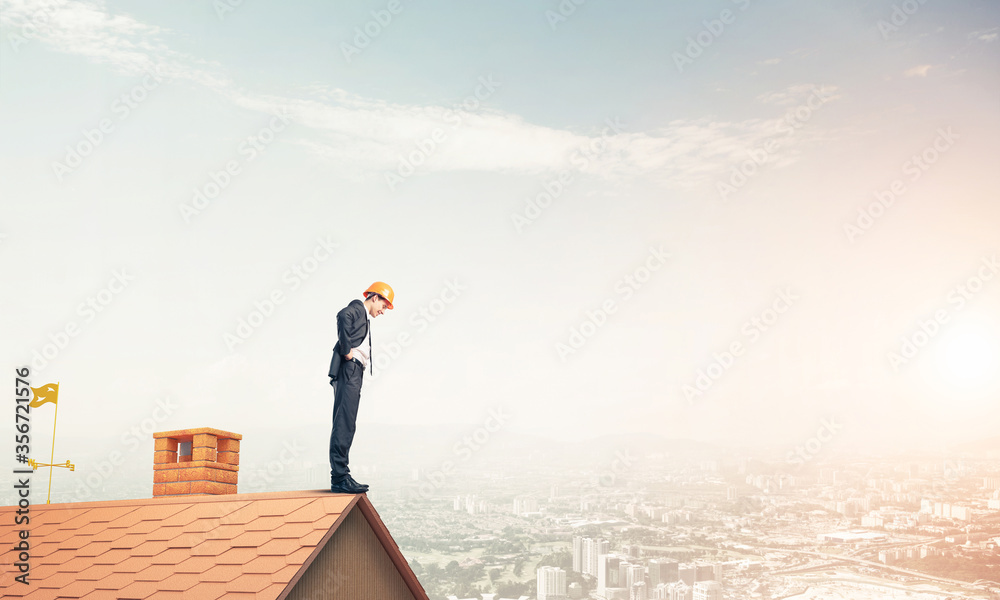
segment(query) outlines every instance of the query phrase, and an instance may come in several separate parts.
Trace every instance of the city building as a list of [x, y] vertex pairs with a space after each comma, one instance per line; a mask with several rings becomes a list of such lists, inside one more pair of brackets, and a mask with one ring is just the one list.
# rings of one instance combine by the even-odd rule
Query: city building
[[693, 600], [693, 588], [683, 582], [680, 581], [669, 584], [659, 584], [653, 592], [652, 597], [657, 600]]
[[653, 559], [649, 561], [649, 582], [650, 588], [655, 588], [661, 584], [668, 584], [673, 583], [679, 580], [678, 571], [679, 564], [676, 561], [667, 559]]
[[647, 587], [645, 581], [639, 581], [629, 587], [629, 600], [648, 600], [647, 591]]
[[537, 600], [566, 600], [567, 596], [566, 572], [558, 567], [546, 566], [538, 569], [536, 574], [537, 596]]
[[513, 503], [513, 511], [515, 515], [524, 515], [538, 512], [539, 511], [537, 498], [524, 496], [526, 497], [515, 497]]
[[599, 559], [600, 555], [610, 553], [610, 544], [607, 540], [601, 539], [583, 538], [581, 546], [581, 561], [582, 573], [594, 577], [598, 577]]
[[720, 583], [716, 581], [703, 581], [701, 582], [696, 582], [693, 588], [693, 596], [692, 600], [722, 600], [722, 587]]
[[645, 581], [645, 569], [641, 564], [629, 563], [621, 563], [620, 575], [619, 580], [623, 582], [623, 587], [631, 590], [634, 585]]
[[583, 538], [580, 536], [573, 536], [572, 553], [572, 571], [583, 573]]
[[598, 557], [597, 580], [597, 593], [605, 598], [613, 597], [617, 592], [619, 595], [627, 593], [625, 586], [621, 578], [621, 568], [622, 558], [613, 554], [602, 554]]
[[681, 565], [678, 570], [678, 578], [689, 586], [693, 586], [696, 580], [697, 568], [693, 565]]

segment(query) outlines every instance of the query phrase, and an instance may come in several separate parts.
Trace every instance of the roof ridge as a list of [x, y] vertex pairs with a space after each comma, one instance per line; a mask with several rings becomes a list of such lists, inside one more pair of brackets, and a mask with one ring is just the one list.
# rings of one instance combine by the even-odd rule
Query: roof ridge
[[[318, 490], [280, 491], [228, 494], [218, 495], [190, 495], [166, 496], [113, 500], [102, 500], [83, 502], [71, 502], [47, 504], [32, 504], [31, 510], [77, 510], [89, 508], [154, 504], [190, 504], [194, 502], [227, 502], [262, 499], [299, 498], [307, 498], [327, 497], [333, 495], [329, 490]], [[0, 512], [18, 509], [17, 505], [0, 506]]]

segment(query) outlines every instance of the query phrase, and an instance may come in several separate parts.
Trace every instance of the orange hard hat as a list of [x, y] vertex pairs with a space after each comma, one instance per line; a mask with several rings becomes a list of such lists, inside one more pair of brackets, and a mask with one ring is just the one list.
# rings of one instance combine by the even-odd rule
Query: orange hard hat
[[391, 286], [384, 282], [376, 281], [367, 288], [364, 292], [366, 299], [370, 293], [374, 293], [384, 297], [388, 304], [387, 309], [393, 309], [394, 292]]

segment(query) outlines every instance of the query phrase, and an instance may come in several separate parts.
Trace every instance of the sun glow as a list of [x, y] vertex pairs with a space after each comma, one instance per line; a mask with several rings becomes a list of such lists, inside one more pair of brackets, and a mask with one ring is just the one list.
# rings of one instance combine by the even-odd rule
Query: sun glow
[[937, 358], [938, 368], [943, 378], [952, 385], [970, 391], [980, 390], [1000, 378], [1000, 337], [997, 333], [986, 328], [966, 324], [956, 326], [943, 336]]

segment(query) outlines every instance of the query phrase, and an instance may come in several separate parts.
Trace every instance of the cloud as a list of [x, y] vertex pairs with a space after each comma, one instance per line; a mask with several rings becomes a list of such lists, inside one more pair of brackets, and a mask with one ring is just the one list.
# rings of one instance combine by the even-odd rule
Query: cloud
[[967, 35], [969, 39], [981, 41], [987, 43], [995, 42], [1000, 36], [1000, 28], [996, 27], [988, 29], [975, 31]]
[[928, 72], [932, 67], [932, 65], [928, 65], [920, 65], [909, 69], [904, 72], [904, 77], [926, 77]]
[[825, 98], [834, 99], [837, 88], [837, 86], [813, 84], [796, 84], [787, 87], [781, 91], [770, 92], [757, 96], [757, 100], [763, 103], [781, 106], [791, 106], [805, 103], [813, 95], [819, 95]]
[[[586, 131], [571, 131], [530, 123], [517, 115], [487, 108], [485, 100], [469, 110], [458, 106], [408, 105], [361, 97], [335, 87], [312, 85], [281, 95], [261, 94], [232, 84], [221, 66], [172, 50], [166, 41], [173, 34], [170, 30], [140, 22], [127, 15], [111, 15], [102, 0], [0, 0], [0, 22], [24, 43], [39, 41], [61, 52], [83, 56], [127, 76], [156, 70], [168, 80], [185, 80], [211, 89], [238, 107], [263, 113], [288, 113], [295, 127], [285, 140], [305, 148], [340, 174], [355, 179], [380, 178], [411, 157], [419, 159], [421, 172], [463, 170], [538, 173], [574, 168], [601, 177], [643, 176], [684, 188], [698, 185], [730, 169], [734, 161], [744, 160], [747, 149], [760, 146], [767, 138], [775, 135], [779, 119], [729, 122], [700, 119], [677, 120], [659, 128], [640, 132], [629, 131], [626, 124], [616, 131], [604, 123], [595, 123]], [[764, 103], [787, 107], [799, 105], [818, 92], [832, 94], [836, 87], [802, 84], [758, 97]], [[482, 79], [469, 81], [469, 95], [481, 85]], [[768, 59], [764, 64], [776, 64], [781, 59]], [[796, 143], [806, 140], [805, 136], [797, 136]]]
[[767, 66], [778, 64], [783, 61], [779, 58], [772, 58], [760, 61], [756, 64]]
[[162, 28], [142, 23], [126, 15], [109, 15], [104, 1], [54, 0], [0, 0], [0, 25], [8, 29], [7, 41], [14, 52], [19, 52], [22, 46], [39, 41], [63, 53], [82, 56], [97, 63], [105, 64], [121, 75], [134, 76], [155, 71], [171, 79], [186, 79], [214, 88], [222, 87], [228, 84], [225, 79], [206, 70], [207, 63], [173, 51], [160, 39], [169, 32]]

